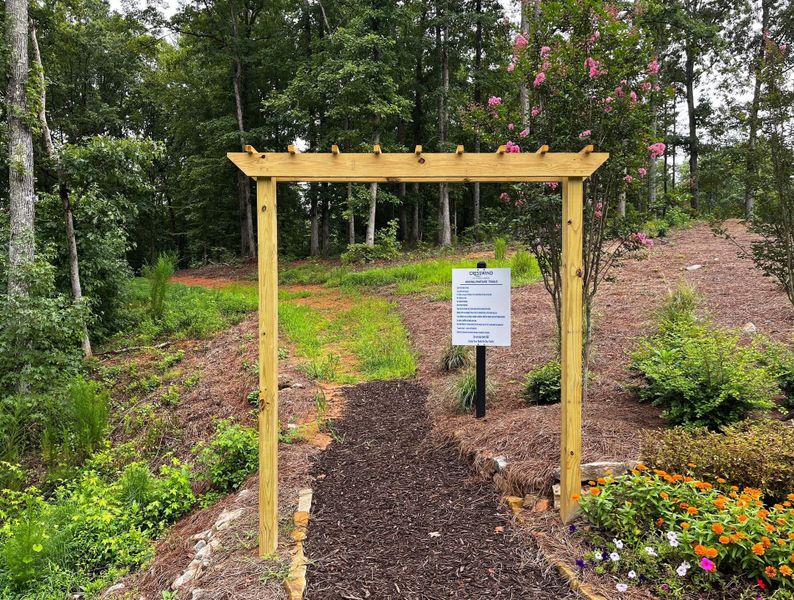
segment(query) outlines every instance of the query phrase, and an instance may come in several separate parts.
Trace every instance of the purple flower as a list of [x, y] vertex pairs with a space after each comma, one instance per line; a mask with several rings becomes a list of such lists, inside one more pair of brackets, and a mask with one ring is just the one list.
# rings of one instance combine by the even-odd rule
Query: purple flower
[[585, 567], [585, 561], [581, 559], [578, 559], [574, 562], [576, 562], [576, 566], [580, 569], [584, 569]]
[[703, 557], [700, 562], [700, 566], [703, 570], [708, 572], [712, 572], [716, 570], [716, 564], [707, 557]]
[[568, 528], [570, 533], [572, 533], [576, 532], [577, 529], [575, 524], [571, 524]]

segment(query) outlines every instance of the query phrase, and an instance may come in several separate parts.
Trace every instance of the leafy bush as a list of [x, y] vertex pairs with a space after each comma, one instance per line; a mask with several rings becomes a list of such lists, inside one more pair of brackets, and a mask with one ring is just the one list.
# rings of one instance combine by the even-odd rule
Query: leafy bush
[[154, 265], [147, 265], [143, 268], [142, 275], [149, 281], [150, 287], [150, 310], [152, 315], [155, 320], [161, 319], [164, 312], [166, 295], [169, 281], [175, 271], [176, 261], [175, 257], [167, 254], [162, 254], [158, 258]]
[[759, 580], [787, 589], [793, 589], [790, 539], [794, 537], [794, 515], [790, 509], [794, 493], [781, 503], [765, 507], [761, 491], [753, 488], [741, 489], [724, 481], [713, 484], [679, 474], [671, 474], [663, 470], [651, 471], [642, 464], [633, 473], [616, 479], [609, 477], [599, 480], [581, 500], [582, 511], [589, 522], [616, 537], [608, 548], [614, 555], [606, 555], [607, 562], [617, 571], [635, 567], [626, 557], [645, 557], [637, 566], [644, 578], [658, 581], [661, 574], [673, 575], [674, 581], [684, 578], [695, 584], [700, 577], [718, 574], [738, 577], [753, 585]]
[[397, 240], [398, 220], [391, 220], [388, 225], [377, 233], [374, 246], [370, 246], [362, 243], [348, 245], [346, 250], [341, 256], [341, 260], [343, 265], [354, 263], [370, 262], [378, 259], [389, 260], [396, 258], [400, 252], [400, 247]]
[[48, 462], [52, 464], [79, 465], [97, 449], [105, 438], [108, 423], [110, 399], [108, 393], [98, 384], [78, 377], [68, 384], [64, 393], [54, 396], [48, 408], [42, 439], [42, 447]]
[[721, 479], [730, 481], [736, 485], [761, 489], [768, 498], [782, 501], [794, 488], [794, 429], [785, 423], [773, 420], [753, 421], [747, 420], [725, 428], [722, 433], [712, 432], [705, 429], [687, 430], [679, 427], [668, 430], [647, 432], [643, 441], [642, 458], [648, 464], [667, 471], [686, 473], [715, 484]]
[[523, 390], [523, 396], [526, 402], [533, 404], [545, 405], [559, 403], [561, 399], [561, 366], [559, 361], [554, 360], [534, 369], [527, 374]]
[[[471, 412], [474, 408], [476, 397], [476, 373], [474, 369], [469, 369], [459, 376], [450, 386], [449, 390], [456, 403], [458, 410], [462, 412]], [[494, 391], [494, 387], [491, 381], [486, 378], [486, 398], [492, 395]]]
[[524, 249], [521, 248], [514, 254], [511, 260], [511, 264], [512, 274], [517, 277], [528, 275], [536, 268], [536, 262], [532, 255]]
[[471, 366], [471, 356], [470, 347], [466, 346], [457, 346], [450, 343], [444, 352], [441, 358], [440, 365], [441, 371], [448, 372]]
[[719, 429], [744, 418], [753, 410], [768, 409], [773, 406], [772, 399], [777, 389], [775, 373], [764, 365], [764, 355], [756, 345], [744, 346], [740, 344], [740, 335], [711, 326], [707, 321], [699, 319], [693, 310], [690, 290], [679, 290], [671, 294], [659, 315], [657, 332], [641, 341], [640, 347], [632, 356], [632, 368], [642, 379], [645, 384], [638, 388], [640, 399], [665, 407], [664, 415], [671, 423]]
[[507, 242], [503, 237], [499, 237], [494, 239], [494, 256], [496, 260], [504, 260], [506, 256], [507, 246]]
[[258, 437], [255, 429], [238, 424], [234, 424], [227, 420], [222, 420], [217, 422], [214, 436], [207, 446], [197, 448], [198, 454], [198, 462], [203, 466], [207, 477], [214, 487], [223, 491], [229, 491], [238, 488], [248, 476], [256, 470], [258, 458]]

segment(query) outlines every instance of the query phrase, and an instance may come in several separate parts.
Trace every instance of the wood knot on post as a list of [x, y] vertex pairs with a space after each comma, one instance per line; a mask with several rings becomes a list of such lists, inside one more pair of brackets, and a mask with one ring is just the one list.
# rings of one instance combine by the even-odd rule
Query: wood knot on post
[[583, 272], [581, 268], [578, 268], [576, 272], [576, 274], [578, 277], [582, 277], [583, 276]]
[[427, 160], [423, 157], [420, 157], [418, 160], [419, 164], [424, 164], [426, 161]]

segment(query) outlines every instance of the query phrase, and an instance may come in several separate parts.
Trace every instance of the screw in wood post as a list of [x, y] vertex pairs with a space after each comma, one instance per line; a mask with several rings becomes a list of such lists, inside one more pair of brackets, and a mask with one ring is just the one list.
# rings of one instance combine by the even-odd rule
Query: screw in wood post
[[[475, 418], [481, 418], [485, 417], [486, 411], [486, 346], [478, 346], [476, 348], [476, 386], [475, 409]], [[478, 270], [487, 268], [486, 262], [480, 261], [477, 265]]]

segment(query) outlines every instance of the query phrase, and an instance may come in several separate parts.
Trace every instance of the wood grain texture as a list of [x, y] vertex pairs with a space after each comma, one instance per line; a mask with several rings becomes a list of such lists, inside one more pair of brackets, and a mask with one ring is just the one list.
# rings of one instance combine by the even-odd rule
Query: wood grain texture
[[260, 402], [258, 423], [259, 433], [259, 551], [260, 557], [271, 555], [276, 551], [278, 542], [278, 399], [277, 373], [278, 367], [277, 272], [276, 180], [271, 178], [258, 178], [257, 183], [258, 278], [259, 312], [259, 378]]
[[588, 177], [609, 157], [607, 153], [423, 153], [414, 153], [338, 153], [252, 153], [230, 152], [227, 157], [247, 175], [253, 177], [274, 177], [280, 181], [371, 182], [484, 182], [559, 181], [566, 177]]
[[569, 522], [575, 515], [579, 504], [572, 497], [580, 493], [581, 485], [580, 476], [582, 424], [582, 339], [583, 237], [583, 182], [581, 178], [571, 178], [563, 182], [562, 249], [562, 270], [561, 377], [561, 488], [560, 509], [563, 522]]

